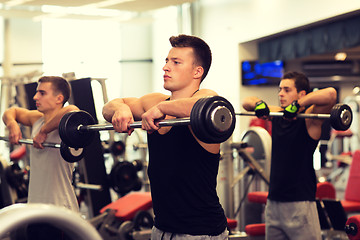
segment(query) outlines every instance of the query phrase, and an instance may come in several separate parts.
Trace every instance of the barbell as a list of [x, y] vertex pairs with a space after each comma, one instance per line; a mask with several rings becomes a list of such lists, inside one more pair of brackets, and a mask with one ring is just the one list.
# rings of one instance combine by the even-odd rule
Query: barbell
[[[83, 157], [84, 151], [83, 153], [83, 148], [74, 148], [68, 147], [65, 143], [61, 142], [62, 143], [55, 143], [45, 142], [41, 144], [45, 147], [55, 148], [59, 148], [60, 149], [60, 153], [63, 159], [66, 161], [71, 163], [80, 161]], [[19, 143], [33, 145], [33, 140], [31, 139], [21, 139], [20, 138]], [[8, 141], [9, 143], [9, 139], [8, 137], [0, 136], [0, 140]]]
[[[206, 143], [220, 143], [226, 141], [232, 134], [234, 130], [236, 121], [235, 115], [246, 116], [255, 116], [254, 112], [235, 113], [232, 104], [221, 96], [212, 96], [208, 97], [200, 98], [194, 105], [191, 111], [189, 118], [181, 118], [162, 120], [157, 122], [160, 127], [169, 126], [177, 126], [190, 125], [195, 136], [200, 140]], [[89, 145], [94, 137], [96, 131], [107, 130], [114, 130], [113, 124], [95, 124], [95, 120], [89, 113], [80, 110], [66, 113], [61, 120], [59, 126], [59, 134], [63, 142], [70, 147], [79, 148]], [[302, 118], [307, 118], [330, 119], [330, 123], [333, 128], [337, 130], [345, 130], [350, 127], [352, 120], [352, 112], [350, 106], [343, 104], [337, 104], [332, 109], [331, 114], [298, 114], [297, 117]], [[142, 125], [141, 120], [130, 124], [129, 128], [141, 128]], [[269, 116], [276, 117], [282, 117], [284, 112], [271, 112]]]
[[[351, 108], [348, 105], [344, 104], [336, 104], [332, 109], [330, 113], [331, 114], [311, 114], [301, 113], [296, 115], [297, 118], [303, 118], [324, 119], [330, 119], [330, 124], [335, 130], [344, 131], [348, 129], [351, 125], [353, 116]], [[256, 116], [255, 112], [243, 112], [239, 113], [235, 113], [235, 115], [244, 116]], [[271, 117], [283, 117], [285, 113], [281, 112], [270, 112], [269, 115]]]
[[[189, 118], [181, 118], [161, 120], [157, 122], [160, 127], [169, 126], [179, 126], [190, 125], [195, 136], [200, 140], [206, 143], [220, 143], [226, 141], [233, 133], [235, 126], [235, 114], [231, 103], [221, 96], [212, 96], [199, 99], [194, 105]], [[89, 145], [94, 137], [96, 131], [107, 130], [112, 130], [114, 129], [112, 124], [94, 124], [95, 122], [94, 118], [89, 113], [80, 110], [66, 113], [59, 122], [59, 134], [63, 142], [70, 147], [79, 148]], [[130, 123], [130, 128], [141, 128], [142, 124], [141, 121]]]

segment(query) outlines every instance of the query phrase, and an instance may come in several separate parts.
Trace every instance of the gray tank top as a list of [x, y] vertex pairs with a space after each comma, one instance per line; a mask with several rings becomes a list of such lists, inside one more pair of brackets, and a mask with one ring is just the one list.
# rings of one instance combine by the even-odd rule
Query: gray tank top
[[[30, 149], [30, 175], [29, 184], [28, 203], [38, 203], [51, 204], [64, 207], [77, 212], [79, 211], [78, 203], [72, 183], [72, 176], [74, 168], [74, 163], [67, 163], [61, 156], [59, 148], [50, 148], [38, 149], [31, 146]], [[58, 131], [54, 130], [47, 135], [46, 142], [59, 143], [61, 142]], [[41, 118], [35, 122], [32, 128], [31, 138], [33, 138], [40, 130], [44, 123], [44, 118]]]

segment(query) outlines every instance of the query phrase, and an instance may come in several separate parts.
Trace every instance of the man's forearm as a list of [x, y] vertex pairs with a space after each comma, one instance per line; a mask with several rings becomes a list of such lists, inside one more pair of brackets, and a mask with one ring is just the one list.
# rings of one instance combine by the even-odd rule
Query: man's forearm
[[62, 118], [65, 114], [71, 111], [74, 111], [79, 110], [76, 106], [72, 105], [69, 105], [69, 106], [62, 108], [56, 115], [43, 125], [41, 129], [40, 130], [41, 133], [46, 134], [47, 134], [57, 129]]
[[248, 97], [244, 99], [242, 104], [243, 108], [247, 111], [253, 111], [255, 108], [257, 102], [261, 101], [262, 100], [257, 97]]
[[197, 102], [198, 98], [185, 98], [187, 99], [183, 99], [168, 101], [164, 101], [158, 104], [157, 106], [159, 109], [163, 114], [172, 116], [180, 118], [189, 117], [192, 109], [195, 103]]
[[120, 98], [112, 100], [104, 105], [102, 112], [103, 116], [106, 121], [111, 122], [112, 120], [112, 118], [116, 110], [118, 110], [124, 104], [125, 104], [123, 99]]
[[334, 105], [336, 102], [337, 97], [337, 93], [335, 89], [331, 87], [330, 87], [328, 88], [327, 88], [315, 91], [308, 94], [299, 100], [298, 102], [300, 106], [304, 107], [312, 105], [324, 106], [329, 105]]
[[6, 126], [7, 126], [12, 123], [17, 123], [16, 120], [16, 112], [14, 108], [9, 108], [11, 109], [6, 110], [3, 115], [2, 118], [3, 121]]

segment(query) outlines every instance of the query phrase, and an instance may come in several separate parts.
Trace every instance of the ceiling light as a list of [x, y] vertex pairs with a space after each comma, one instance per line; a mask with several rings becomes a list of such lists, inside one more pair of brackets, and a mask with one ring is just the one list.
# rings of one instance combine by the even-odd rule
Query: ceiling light
[[107, 9], [102, 9], [86, 7], [64, 7], [49, 5], [43, 5], [41, 10], [45, 13], [56, 14], [70, 15], [68, 14], [81, 15], [94, 16], [111, 17], [115, 17], [119, 16], [121, 12], [119, 10]]
[[4, 3], [6, 4], [4, 5], [9, 6], [14, 6], [21, 5], [27, 2], [34, 1], [32, 0], [11, 0]]
[[95, 3], [81, 6], [84, 7], [94, 7], [98, 8], [112, 6], [118, 4], [129, 2], [136, 1], [134, 0], [104, 0], [106, 1], [102, 1]]
[[345, 52], [339, 52], [337, 53], [336, 53], [334, 58], [335, 58], [336, 61], [344, 61], [346, 59], [347, 55]]

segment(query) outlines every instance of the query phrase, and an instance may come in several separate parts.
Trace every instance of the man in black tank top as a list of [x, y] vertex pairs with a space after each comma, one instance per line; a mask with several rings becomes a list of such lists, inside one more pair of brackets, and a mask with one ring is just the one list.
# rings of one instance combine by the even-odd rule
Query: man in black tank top
[[326, 88], [310, 93], [309, 79], [303, 74], [296, 72], [289, 72], [284, 74], [279, 86], [279, 92], [278, 94], [280, 106], [269, 106], [258, 97], [249, 97], [244, 99], [243, 104], [244, 109], [248, 111], [255, 111], [257, 117], [265, 119], [269, 119], [269, 112], [284, 112], [284, 118], [272, 118], [272, 151], [269, 193], [265, 211], [266, 233], [266, 239], [272, 240], [285, 239], [321, 239], [321, 232], [315, 200], [316, 188], [317, 181], [315, 171], [313, 167], [313, 154], [316, 148], [321, 135], [322, 119], [296, 118], [297, 113], [312, 113], [316, 114], [329, 113], [336, 102], [337, 94], [335, 88]]
[[155, 217], [155, 221], [151, 239], [210, 239], [220, 240], [228, 238], [227, 221], [216, 191], [220, 144], [206, 144], [195, 137], [190, 126], [165, 127], [159, 128], [157, 120], [164, 119], [189, 117], [192, 108], [196, 101], [203, 97], [217, 95], [214, 91], [207, 89], [199, 89], [200, 84], [207, 74], [210, 67], [212, 58], [209, 46], [202, 39], [192, 36], [180, 35], [169, 38], [172, 47], [165, 61], [164, 69], [164, 88], [170, 91], [170, 95], [158, 93], [151, 93], [139, 98], [129, 98], [115, 99], [106, 104], [103, 109], [103, 115], [106, 120], [112, 123], [116, 131], [131, 134], [133, 130], [128, 125], [137, 120], [142, 120], [142, 128], [148, 132], [149, 165], [148, 170]]

